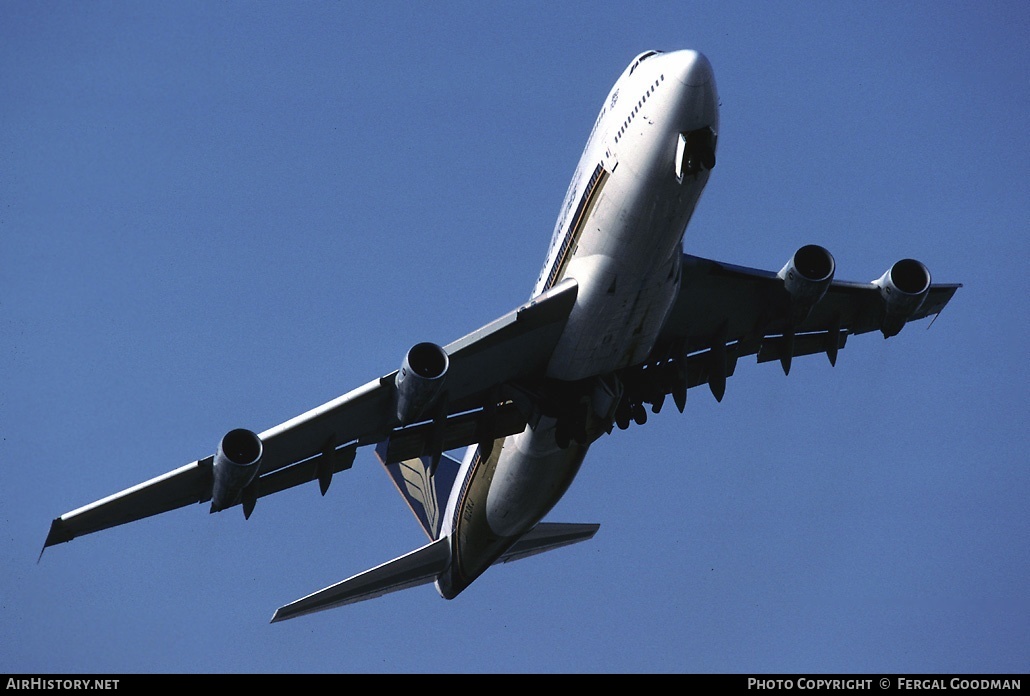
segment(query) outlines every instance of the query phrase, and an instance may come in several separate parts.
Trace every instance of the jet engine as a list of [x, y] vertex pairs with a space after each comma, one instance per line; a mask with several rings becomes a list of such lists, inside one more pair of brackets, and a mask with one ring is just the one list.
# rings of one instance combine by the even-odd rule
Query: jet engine
[[240, 501], [242, 492], [254, 479], [259, 471], [263, 448], [262, 442], [256, 433], [246, 429], [236, 429], [227, 433], [220, 441], [214, 458], [213, 469], [213, 486], [210, 512], [216, 512], [230, 507]]
[[925, 265], [915, 259], [904, 259], [894, 264], [883, 276], [873, 282], [879, 289], [884, 302], [885, 315], [881, 328], [884, 337], [888, 338], [897, 334], [908, 320], [921, 306], [928, 292], [931, 282], [930, 274]]
[[449, 364], [449, 357], [442, 347], [430, 342], [424, 342], [415, 345], [407, 352], [395, 379], [397, 398], [396, 416], [402, 425], [414, 422], [426, 414], [441, 394]]
[[792, 318], [795, 324], [800, 324], [808, 315], [811, 310], [823, 297], [832, 281], [835, 270], [835, 259], [825, 248], [814, 244], [804, 246], [797, 250], [777, 275], [784, 281], [784, 286], [791, 298]]

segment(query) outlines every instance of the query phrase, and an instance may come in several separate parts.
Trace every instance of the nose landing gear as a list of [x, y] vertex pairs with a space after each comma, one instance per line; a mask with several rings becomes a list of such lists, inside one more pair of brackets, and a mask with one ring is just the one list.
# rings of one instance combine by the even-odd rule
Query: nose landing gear
[[703, 170], [712, 170], [716, 164], [715, 150], [717, 137], [711, 127], [705, 127], [685, 133], [681, 133], [677, 140], [675, 163], [677, 182], [682, 183], [686, 177], [695, 177]]

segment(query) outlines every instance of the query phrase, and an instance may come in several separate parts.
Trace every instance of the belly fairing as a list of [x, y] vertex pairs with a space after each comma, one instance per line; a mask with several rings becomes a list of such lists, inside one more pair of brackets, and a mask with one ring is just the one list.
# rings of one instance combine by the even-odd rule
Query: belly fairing
[[644, 360], [652, 348], [678, 291], [680, 256], [678, 252], [672, 255], [643, 263], [630, 263], [602, 255], [578, 256], [570, 264], [568, 276], [576, 278], [580, 285], [577, 302], [547, 368], [547, 376], [557, 379], [574, 381], [597, 375], [602, 375]]

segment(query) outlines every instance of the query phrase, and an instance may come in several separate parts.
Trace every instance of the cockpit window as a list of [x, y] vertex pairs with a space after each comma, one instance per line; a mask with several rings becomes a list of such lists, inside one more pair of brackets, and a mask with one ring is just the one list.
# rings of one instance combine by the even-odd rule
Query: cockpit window
[[661, 51], [651, 50], [642, 53], [635, 58], [631, 65], [630, 69], [629, 74], [632, 74], [636, 67], [643, 61], [649, 57], [661, 53]]

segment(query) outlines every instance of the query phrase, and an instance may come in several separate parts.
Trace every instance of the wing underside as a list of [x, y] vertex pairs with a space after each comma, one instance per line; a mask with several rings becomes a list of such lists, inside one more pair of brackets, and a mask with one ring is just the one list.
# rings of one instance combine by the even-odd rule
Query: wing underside
[[[578, 288], [575, 280], [566, 279], [544, 294], [444, 348], [450, 362], [444, 406], [417, 423], [397, 423], [396, 371], [257, 435], [264, 450], [257, 475], [227, 507], [241, 505], [248, 517], [258, 498], [316, 480], [324, 496], [334, 475], [350, 467], [358, 447], [388, 441], [384, 463], [394, 463], [495, 440], [524, 430], [534, 405], [526, 403], [526, 382], [540, 387], [539, 377], [575, 304]], [[607, 430], [646, 420], [645, 404], [656, 413], [670, 395], [682, 411], [688, 389], [706, 384], [720, 401], [739, 358], [755, 355], [758, 362], [778, 361], [789, 374], [792, 358], [823, 352], [833, 364], [850, 336], [880, 330], [890, 337], [906, 323], [940, 313], [961, 285], [928, 283], [915, 304], [899, 319], [891, 316], [883, 280], [868, 283], [826, 281], [816, 301], [800, 305], [784, 278], [787, 268], [778, 274], [686, 255], [682, 256], [680, 291], [655, 347], [645, 362], [625, 368], [617, 374], [623, 392]], [[212, 499], [214, 456], [209, 456], [54, 519], [43, 549], [96, 531]]]
[[[653, 352], [645, 362], [623, 370], [620, 376], [625, 391], [614, 420], [620, 428], [646, 420], [645, 404], [656, 413], [670, 394], [682, 412], [688, 389], [707, 384], [718, 401], [723, 397], [727, 378], [733, 375], [738, 359], [754, 355], [758, 363], [777, 361], [788, 374], [794, 357], [823, 353], [833, 365], [850, 336], [880, 330], [887, 337], [898, 332], [903, 324], [939, 314], [961, 285], [955, 284], [930, 284], [928, 272], [918, 301], [902, 307], [900, 320], [885, 299], [884, 280], [865, 283], [826, 280], [815, 299], [792, 295], [784, 278], [790, 266], [778, 273], [717, 262], [685, 254], [682, 259], [680, 291]], [[825, 255], [832, 276], [833, 259], [820, 247], [810, 247]]]
[[[567, 280], [509, 313], [443, 348], [449, 358], [445, 398], [438, 399], [441, 405], [424, 419], [411, 423], [398, 423], [396, 372], [389, 373], [316, 408], [257, 435], [262, 449], [258, 472], [228, 507], [241, 505], [249, 517], [257, 499], [301, 484], [317, 481], [324, 496], [334, 474], [351, 467], [357, 448], [389, 440], [388, 462], [394, 462], [486, 442], [523, 430], [527, 417], [514, 404], [511, 384], [542, 371], [575, 303], [578, 287], [574, 280]], [[70, 512], [53, 521], [43, 549], [80, 536], [192, 504], [211, 502], [216, 458], [214, 454]]]

